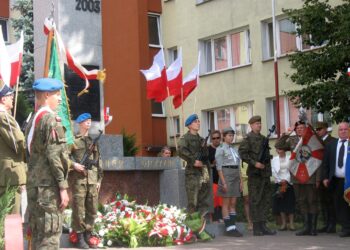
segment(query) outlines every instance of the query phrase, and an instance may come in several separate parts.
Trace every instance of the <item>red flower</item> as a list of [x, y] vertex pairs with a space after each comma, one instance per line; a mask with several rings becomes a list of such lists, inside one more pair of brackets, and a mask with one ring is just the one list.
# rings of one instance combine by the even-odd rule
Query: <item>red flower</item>
[[117, 202], [116, 202], [115, 206], [118, 207], [119, 207], [123, 204], [119, 201]]
[[125, 206], [123, 206], [119, 209], [122, 211], [125, 211]]
[[95, 247], [100, 243], [100, 239], [99, 238], [95, 236], [91, 236], [88, 241], [89, 246], [91, 247]]
[[72, 231], [69, 235], [69, 239], [72, 244], [76, 244], [78, 241], [78, 237], [76, 232], [74, 231]]

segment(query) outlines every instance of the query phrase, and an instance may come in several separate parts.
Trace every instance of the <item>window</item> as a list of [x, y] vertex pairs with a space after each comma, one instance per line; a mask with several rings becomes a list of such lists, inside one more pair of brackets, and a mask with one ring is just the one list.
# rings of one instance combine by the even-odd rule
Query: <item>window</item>
[[177, 47], [173, 48], [168, 49], [168, 65], [170, 65], [176, 60], [178, 56], [178, 52]]
[[[290, 128], [294, 128], [294, 124], [299, 120], [299, 108], [296, 108], [289, 99], [285, 96], [281, 96], [279, 99], [280, 119], [280, 132], [282, 133], [286, 132]], [[275, 98], [268, 98], [267, 101], [267, 127], [271, 129], [271, 126], [277, 124], [276, 109], [276, 102]], [[314, 110], [306, 110], [307, 118], [309, 123], [315, 125], [317, 121], [325, 121], [329, 124], [333, 124], [332, 123], [329, 113], [327, 112], [323, 114], [315, 112]]]
[[171, 123], [170, 130], [170, 134], [172, 137], [175, 136], [179, 136], [180, 134], [180, 120], [179, 116], [174, 116], [176, 117], [172, 117], [170, 121]]
[[0, 17], [0, 24], [4, 40], [6, 43], [8, 40], [8, 29], [7, 24], [8, 20], [6, 19], [1, 19]]
[[160, 42], [160, 16], [158, 15], [153, 14], [149, 14], [148, 17], [149, 36], [149, 45], [151, 46], [155, 46], [159, 47], [161, 43]]
[[152, 110], [152, 116], [157, 117], [164, 117], [165, 115], [163, 104], [163, 103], [156, 102], [153, 100], [151, 100]]
[[233, 68], [240, 66], [249, 64], [251, 62], [250, 49], [250, 39], [249, 30], [244, 30], [240, 32], [234, 32], [221, 36], [199, 41], [199, 47], [201, 55], [201, 73], [203, 74]]
[[[315, 46], [310, 46], [305, 43], [305, 39], [309, 39], [312, 37], [306, 34], [302, 36], [298, 36], [296, 32], [296, 25], [292, 23], [289, 19], [281, 19], [276, 21], [276, 34], [277, 34], [276, 38], [277, 56], [285, 55], [297, 51], [301, 51], [316, 48]], [[263, 35], [262, 33], [263, 41], [263, 58], [264, 60], [268, 59], [273, 58], [274, 54], [273, 33], [273, 26], [272, 22], [263, 22], [262, 25]]]
[[243, 138], [250, 130], [248, 123], [249, 118], [253, 115], [253, 104], [252, 102], [246, 103], [225, 107], [219, 108], [214, 110], [206, 111], [203, 117], [205, 118], [204, 127], [205, 131], [208, 129], [214, 130], [218, 130], [222, 131], [225, 127], [231, 126], [235, 130], [236, 134], [235, 138], [235, 142], [239, 142], [243, 140]]

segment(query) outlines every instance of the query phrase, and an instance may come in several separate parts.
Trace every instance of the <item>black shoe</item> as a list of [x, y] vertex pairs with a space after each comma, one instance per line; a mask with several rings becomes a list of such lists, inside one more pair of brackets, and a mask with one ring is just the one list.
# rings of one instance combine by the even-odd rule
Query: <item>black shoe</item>
[[77, 234], [78, 238], [78, 242], [75, 245], [76, 248], [83, 249], [89, 249], [89, 245], [85, 242], [84, 235], [83, 233], [79, 233]]
[[253, 235], [256, 236], [262, 236], [264, 235], [262, 231], [261, 230], [260, 223], [256, 222], [253, 222]]
[[339, 233], [339, 237], [343, 237], [341, 238], [346, 237], [350, 237], [350, 232], [349, 231], [347, 232], [341, 232]]
[[322, 228], [317, 230], [318, 233], [326, 233], [328, 229], [328, 226], [327, 225], [323, 227]]
[[316, 214], [311, 214], [311, 228], [310, 232], [312, 236], [317, 236], [317, 221], [318, 215]]
[[228, 231], [225, 232], [225, 236], [238, 237], [242, 237], [243, 235], [236, 229]]
[[304, 228], [302, 230], [297, 232], [296, 235], [296, 236], [300, 236], [311, 235], [311, 216], [308, 214], [304, 216]]
[[260, 222], [260, 224], [261, 230], [264, 235], [275, 235], [276, 233], [276, 231], [272, 230], [267, 227], [265, 222]]

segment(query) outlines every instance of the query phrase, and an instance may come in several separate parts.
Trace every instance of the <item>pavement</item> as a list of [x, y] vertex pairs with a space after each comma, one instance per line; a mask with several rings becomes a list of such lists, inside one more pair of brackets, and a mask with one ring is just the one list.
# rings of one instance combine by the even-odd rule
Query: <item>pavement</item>
[[[214, 250], [214, 249], [227, 250], [237, 249], [242, 250], [248, 250], [252, 249], [255, 250], [259, 249], [280, 250], [292, 250], [301, 249], [316, 250], [320, 249], [325, 250], [350, 249], [350, 237], [345, 238], [341, 238], [336, 234], [320, 234], [317, 236], [295, 236], [295, 232], [287, 231], [279, 232], [274, 236], [253, 236], [251, 232], [245, 232], [243, 237], [239, 238], [220, 236], [209, 242], [198, 242], [191, 244], [178, 246], [164, 247], [141, 247], [137, 250], [159, 250], [163, 249], [172, 250]], [[61, 249], [73, 250], [77, 248], [62, 248]], [[120, 248], [107, 248], [110, 249], [122, 249]]]

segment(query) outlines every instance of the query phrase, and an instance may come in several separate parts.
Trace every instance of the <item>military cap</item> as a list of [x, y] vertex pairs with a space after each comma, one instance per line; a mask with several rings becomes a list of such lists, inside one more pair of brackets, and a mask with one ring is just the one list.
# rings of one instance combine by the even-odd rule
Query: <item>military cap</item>
[[81, 123], [88, 119], [91, 119], [91, 114], [89, 113], [84, 113], [80, 115], [79, 115], [76, 120], [77, 123]]
[[286, 141], [282, 140], [277, 140], [275, 144], [275, 148], [278, 149], [286, 151], [289, 151], [290, 150], [290, 146]]
[[57, 79], [49, 78], [42, 78], [36, 80], [33, 85], [33, 90], [38, 91], [47, 92], [51, 92], [59, 90], [63, 88], [63, 82]]
[[0, 78], [0, 97], [5, 97], [3, 96], [11, 95], [13, 93], [13, 89], [12, 89], [5, 84], [4, 83]]
[[326, 128], [327, 129], [328, 128], [328, 124], [329, 123], [325, 122], [318, 121], [316, 124], [315, 128], [318, 129]]
[[231, 126], [227, 127], [223, 129], [223, 134], [224, 136], [229, 133], [231, 133], [235, 134], [235, 132]]
[[191, 115], [186, 119], [185, 124], [186, 127], [192, 124], [192, 122], [198, 119], [198, 118], [197, 114], [193, 114]]
[[248, 122], [250, 124], [252, 124], [256, 122], [261, 122], [261, 116], [257, 115], [252, 117], [251, 117]]

